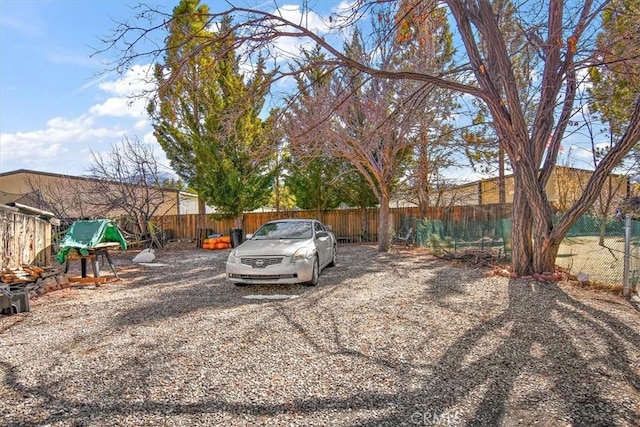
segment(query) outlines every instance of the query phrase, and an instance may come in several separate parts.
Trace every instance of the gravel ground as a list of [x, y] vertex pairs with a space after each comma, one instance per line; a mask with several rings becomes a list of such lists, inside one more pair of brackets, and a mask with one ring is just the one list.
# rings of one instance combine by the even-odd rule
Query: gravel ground
[[[443, 425], [640, 426], [640, 314], [621, 297], [580, 288], [571, 284], [527, 281], [491, 276], [487, 269], [452, 265], [418, 250], [402, 250], [380, 255], [373, 246], [347, 245], [340, 248], [338, 266], [323, 270], [318, 287], [290, 286], [235, 286], [225, 283], [224, 262], [229, 251], [177, 250], [158, 251], [154, 268], [132, 264], [133, 252], [114, 256], [121, 279], [98, 286], [86, 285], [53, 292], [32, 301], [31, 312], [0, 317], [0, 394], [1, 398], [0, 425], [15, 426], [193, 426], [388, 426]], [[245, 295], [295, 295], [287, 300], [247, 299]]]

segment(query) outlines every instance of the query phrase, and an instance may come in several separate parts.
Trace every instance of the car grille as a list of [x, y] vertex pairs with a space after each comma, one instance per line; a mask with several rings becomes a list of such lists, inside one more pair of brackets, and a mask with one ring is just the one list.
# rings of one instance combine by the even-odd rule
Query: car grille
[[297, 277], [297, 274], [288, 274], [284, 275], [241, 275], [240, 278], [241, 280], [264, 281], [277, 281], [281, 279], [288, 279]]
[[284, 257], [267, 257], [265, 258], [241, 258], [241, 263], [245, 265], [251, 266], [253, 268], [264, 268], [268, 266], [280, 264]]

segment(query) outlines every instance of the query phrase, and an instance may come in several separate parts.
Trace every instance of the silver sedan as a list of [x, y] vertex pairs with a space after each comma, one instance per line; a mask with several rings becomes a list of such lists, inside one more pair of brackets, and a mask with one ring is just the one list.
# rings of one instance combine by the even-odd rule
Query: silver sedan
[[324, 267], [336, 265], [337, 240], [332, 232], [319, 221], [312, 219], [284, 219], [267, 222], [244, 242], [231, 251], [226, 264], [226, 275], [228, 281], [237, 285], [265, 283], [276, 284], [287, 284], [302, 283], [313, 286], [317, 285], [320, 272]]

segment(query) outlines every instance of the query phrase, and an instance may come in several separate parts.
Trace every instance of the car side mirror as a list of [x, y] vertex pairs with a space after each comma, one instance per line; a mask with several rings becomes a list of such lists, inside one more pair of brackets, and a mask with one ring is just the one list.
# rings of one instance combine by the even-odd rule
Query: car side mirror
[[253, 233], [247, 233], [245, 237], [247, 240], [252, 238], [253, 237]]

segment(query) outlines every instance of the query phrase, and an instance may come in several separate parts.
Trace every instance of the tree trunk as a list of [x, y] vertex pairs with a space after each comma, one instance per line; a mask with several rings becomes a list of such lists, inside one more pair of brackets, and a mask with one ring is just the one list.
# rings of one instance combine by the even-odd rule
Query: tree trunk
[[540, 209], [535, 206], [532, 210], [534, 219], [533, 224], [533, 273], [546, 273], [555, 271], [555, 259], [559, 248], [559, 244], [561, 240], [557, 240], [557, 233], [553, 233], [553, 217], [551, 209]]
[[607, 219], [606, 214], [603, 214], [601, 218], [601, 224], [599, 238], [599, 246], [604, 247], [605, 245], [605, 239], [606, 231]]
[[274, 196], [275, 194], [274, 206], [277, 213], [280, 213], [280, 204], [281, 192], [281, 188], [278, 177], [276, 177], [274, 185]]
[[[522, 276], [555, 271], [555, 260], [559, 247], [560, 242], [553, 232], [552, 211], [548, 203], [544, 206], [538, 206], [530, 201], [534, 198], [521, 183], [523, 179], [535, 179], [534, 176], [525, 177], [521, 175], [526, 172], [514, 173], [514, 196], [511, 241], [512, 251], [512, 269], [518, 276]], [[546, 201], [546, 197], [541, 198]]]
[[551, 226], [551, 218], [538, 217], [534, 222], [534, 215], [540, 215], [541, 212], [534, 212], [521, 192], [515, 192], [514, 197], [513, 218], [511, 240], [512, 270], [519, 276], [524, 276], [539, 273], [551, 272], [555, 271], [555, 261], [559, 248], [560, 243], [550, 236]]
[[534, 260], [533, 273], [553, 273], [555, 270], [555, 261], [559, 248], [559, 242], [556, 242], [547, 236], [535, 239], [534, 240]]
[[[511, 256], [512, 270], [519, 275], [528, 275], [532, 274], [532, 218], [531, 209], [526, 196], [523, 191], [514, 191], [512, 222], [511, 241]], [[514, 185], [517, 189], [517, 180], [514, 174]]]
[[390, 210], [389, 205], [390, 201], [390, 197], [383, 195], [380, 200], [379, 214], [378, 231], [378, 252], [388, 252], [390, 244], [389, 226], [390, 214]]
[[605, 240], [607, 221], [613, 198], [620, 188], [620, 183], [616, 186], [615, 190], [612, 182], [612, 178], [610, 175], [607, 180], [607, 191], [606, 195], [602, 201], [602, 195], [600, 195], [600, 199], [598, 204], [600, 208], [601, 221], [601, 225], [599, 239], [599, 245], [604, 248], [605, 244]]
[[360, 208], [360, 220], [361, 224], [360, 229], [361, 229], [360, 233], [360, 237], [362, 241], [370, 241], [370, 238], [368, 230], [368, 221], [367, 208], [363, 206], [361, 207]]

